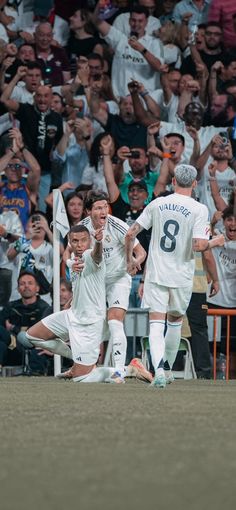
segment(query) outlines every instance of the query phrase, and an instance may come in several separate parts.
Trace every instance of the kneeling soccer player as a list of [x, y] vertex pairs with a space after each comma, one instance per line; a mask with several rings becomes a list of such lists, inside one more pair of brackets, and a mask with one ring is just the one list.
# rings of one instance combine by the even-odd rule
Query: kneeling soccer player
[[[91, 237], [87, 228], [82, 225], [72, 227], [69, 234], [70, 242], [75, 258], [72, 268], [73, 298], [70, 309], [54, 313], [39, 322], [28, 330], [26, 334], [32, 345], [44, 348], [59, 355], [73, 359], [74, 363], [71, 372], [74, 381], [95, 382], [101, 382], [110, 376], [114, 369], [96, 368], [96, 364], [98, 360], [106, 312], [105, 289], [105, 265], [103, 257], [103, 228], [98, 229], [94, 234], [95, 241], [94, 248], [90, 250]], [[78, 272], [78, 266], [82, 259], [84, 267], [82, 272]], [[71, 350], [64, 342], [70, 339]]]

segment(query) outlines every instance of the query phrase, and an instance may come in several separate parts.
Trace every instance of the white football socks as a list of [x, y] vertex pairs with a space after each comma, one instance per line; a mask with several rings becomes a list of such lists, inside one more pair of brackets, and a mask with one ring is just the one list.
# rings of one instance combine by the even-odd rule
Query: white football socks
[[167, 331], [165, 337], [165, 346], [164, 361], [168, 361], [171, 370], [173, 365], [176, 358], [179, 347], [181, 336], [182, 321], [178, 322], [171, 322], [167, 321]]
[[126, 357], [127, 345], [127, 339], [124, 331], [124, 327], [123, 322], [113, 319], [108, 321], [108, 324], [111, 336], [112, 347], [112, 351], [113, 359], [115, 370], [120, 372], [122, 377], [124, 377], [124, 370]]
[[32, 345], [36, 347], [40, 347], [41, 349], [45, 349], [53, 353], [69, 359], [72, 359], [72, 353], [70, 347], [64, 342], [59, 338], [56, 338], [52, 340], [45, 340], [35, 337], [31, 336], [28, 332], [26, 332], [26, 336]]
[[165, 348], [164, 332], [165, 326], [165, 320], [150, 320], [150, 328], [149, 341], [151, 357], [153, 366], [155, 370], [156, 373], [158, 369], [161, 361], [163, 359]]

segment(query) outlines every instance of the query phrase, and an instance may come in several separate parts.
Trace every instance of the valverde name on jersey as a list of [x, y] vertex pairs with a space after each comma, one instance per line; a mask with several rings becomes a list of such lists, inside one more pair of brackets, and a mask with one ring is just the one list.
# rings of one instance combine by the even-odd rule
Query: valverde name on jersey
[[184, 206], [177, 204], [172, 203], [166, 204], [160, 205], [158, 206], [160, 211], [163, 212], [166, 210], [174, 211], [179, 212], [185, 216], [185, 217], [189, 217], [187, 216], [191, 215], [191, 211]]

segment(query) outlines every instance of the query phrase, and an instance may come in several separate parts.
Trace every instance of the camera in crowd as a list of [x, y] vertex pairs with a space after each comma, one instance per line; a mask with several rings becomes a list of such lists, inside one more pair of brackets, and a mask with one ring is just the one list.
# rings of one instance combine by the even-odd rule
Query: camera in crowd
[[229, 140], [228, 132], [226, 131], [224, 132], [220, 132], [219, 134], [222, 139], [222, 143], [224, 146], [228, 144]]
[[128, 158], [139, 159], [140, 157], [140, 152], [136, 150], [131, 150], [128, 156]]

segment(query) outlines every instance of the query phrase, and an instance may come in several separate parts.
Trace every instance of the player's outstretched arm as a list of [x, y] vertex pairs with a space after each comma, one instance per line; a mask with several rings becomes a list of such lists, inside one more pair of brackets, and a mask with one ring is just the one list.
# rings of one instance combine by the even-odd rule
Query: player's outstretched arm
[[225, 239], [223, 234], [219, 234], [210, 240], [194, 238], [192, 242], [193, 251], [203, 252], [209, 249], [219, 246], [223, 246], [225, 243]]
[[91, 253], [91, 256], [96, 264], [100, 264], [102, 260], [103, 254], [103, 242], [102, 244], [103, 238], [103, 227], [101, 228], [96, 230], [94, 234], [93, 235], [95, 239], [95, 244], [93, 249]]

